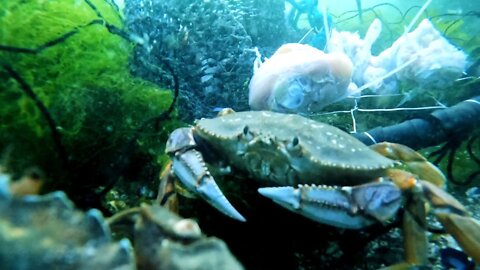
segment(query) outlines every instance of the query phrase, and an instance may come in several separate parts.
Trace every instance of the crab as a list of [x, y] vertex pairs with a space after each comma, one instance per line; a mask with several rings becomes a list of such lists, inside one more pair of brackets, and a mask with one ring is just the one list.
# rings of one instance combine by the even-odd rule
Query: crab
[[[126, 209], [108, 218], [104, 218], [100, 210], [94, 209], [83, 212], [75, 208], [74, 204], [63, 191], [57, 191], [43, 195], [24, 195], [10, 180], [10, 176], [2, 172], [0, 166], [0, 269], [120, 269], [125, 270], [146, 269], [223, 269], [240, 270], [244, 269], [221, 239], [204, 235], [195, 221], [182, 218], [160, 206], [143, 204], [139, 207]], [[128, 236], [131, 240], [124, 238], [118, 241], [114, 240], [112, 236]], [[21, 181], [32, 182], [25, 176]], [[35, 187], [37, 183], [29, 183]]]
[[[317, 222], [345, 229], [362, 229], [377, 223], [387, 223], [395, 217], [401, 208], [407, 209], [403, 213], [403, 225], [405, 233], [405, 260], [407, 265], [427, 265], [426, 211], [431, 208], [448, 233], [452, 235], [468, 255], [480, 263], [480, 223], [471, 216], [462, 204], [442, 189], [446, 181], [441, 171], [414, 150], [400, 144], [382, 143], [368, 147], [349, 134], [335, 127], [297, 115], [262, 111], [235, 112], [230, 109], [223, 109], [216, 118], [198, 120], [193, 127], [180, 128], [172, 132], [166, 144], [166, 151], [171, 157], [171, 163], [162, 177], [159, 196], [163, 203], [169, 203], [165, 194], [173, 192], [176, 180], [189, 191], [203, 198], [211, 205], [229, 217], [242, 221], [246, 221], [227, 199], [216, 183], [207, 165], [221, 167], [220, 171], [233, 172], [264, 183], [269, 187], [258, 188], [258, 192], [282, 206]], [[427, 201], [431, 207], [426, 207]]]

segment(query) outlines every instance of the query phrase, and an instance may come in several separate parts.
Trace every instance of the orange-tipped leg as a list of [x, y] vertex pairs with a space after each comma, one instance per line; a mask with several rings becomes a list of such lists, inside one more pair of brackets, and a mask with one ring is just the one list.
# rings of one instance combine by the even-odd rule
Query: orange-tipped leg
[[437, 213], [436, 215], [439, 220], [443, 225], [448, 233], [452, 235], [468, 256], [472, 257], [474, 261], [478, 264], [480, 264], [480, 222], [469, 216], [462, 216], [457, 214], [451, 213]]
[[424, 157], [417, 152], [410, 148], [404, 145], [391, 143], [383, 142], [371, 146], [371, 149], [391, 159], [396, 160], [403, 163], [408, 169], [411, 172], [418, 176], [418, 178], [428, 181], [440, 187], [445, 187], [446, 179], [444, 175], [436, 166], [431, 163]]
[[480, 222], [472, 217], [470, 215], [460, 202], [443, 190], [430, 183], [421, 180], [421, 184], [425, 195], [432, 206], [434, 206], [434, 213], [439, 221], [441, 222], [447, 232], [452, 235], [466, 254], [473, 258], [476, 263], [480, 263]]

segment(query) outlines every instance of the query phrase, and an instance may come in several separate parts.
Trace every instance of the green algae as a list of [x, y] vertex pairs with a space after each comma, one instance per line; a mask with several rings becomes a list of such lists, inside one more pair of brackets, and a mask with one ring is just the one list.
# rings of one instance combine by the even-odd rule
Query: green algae
[[[169, 107], [172, 101], [171, 91], [163, 89], [152, 83], [134, 77], [129, 71], [129, 62], [134, 45], [119, 35], [112, 34], [106, 25], [122, 28], [121, 14], [105, 1], [89, 1], [96, 7], [95, 11], [86, 1], [72, 0], [33, 1], [3, 1], [0, 12], [0, 64], [11, 66], [26, 82], [48, 110], [54, 120], [67, 156], [68, 161], [62, 161], [51, 137], [52, 133], [40, 111], [31, 98], [24, 93], [20, 84], [5, 70], [0, 69], [0, 152], [11, 148], [6, 166], [16, 175], [29, 166], [38, 166], [47, 172], [50, 180], [47, 184], [47, 189], [59, 188], [63, 189], [78, 188], [79, 183], [88, 189], [96, 188], [111, 180], [103, 170], [112, 169], [119, 159], [142, 160], [143, 164], [135, 163], [136, 169], [129, 168], [130, 177], [137, 180], [146, 166], [152, 171], [156, 171], [166, 159], [163, 155], [163, 145], [169, 132], [180, 124], [175, 121], [165, 121], [149, 134], [136, 132], [145, 120], [159, 115]], [[133, 140], [136, 150], [122, 151]], [[127, 153], [134, 156], [121, 157]]]

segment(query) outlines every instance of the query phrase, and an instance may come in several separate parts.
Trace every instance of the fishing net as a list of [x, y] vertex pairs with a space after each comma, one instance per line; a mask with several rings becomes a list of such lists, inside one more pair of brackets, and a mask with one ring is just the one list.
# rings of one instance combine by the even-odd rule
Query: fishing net
[[[171, 86], [170, 73], [162, 68], [166, 64], [171, 65], [181, 79], [180, 85], [179, 112], [181, 118], [187, 120], [214, 115], [219, 108], [231, 107], [237, 110], [248, 110], [248, 81], [252, 72], [252, 64], [255, 54], [251, 52], [252, 46], [259, 43], [274, 46], [282, 41], [283, 15], [282, 17], [283, 1], [222, 1], [182, 0], [153, 1], [133, 0], [127, 2], [125, 10], [126, 24], [128, 31], [137, 38], [142, 45], [136, 46], [132, 63], [133, 72], [141, 77], [162, 85]], [[265, 16], [266, 11], [271, 15]], [[272, 13], [272, 9], [279, 10]]]

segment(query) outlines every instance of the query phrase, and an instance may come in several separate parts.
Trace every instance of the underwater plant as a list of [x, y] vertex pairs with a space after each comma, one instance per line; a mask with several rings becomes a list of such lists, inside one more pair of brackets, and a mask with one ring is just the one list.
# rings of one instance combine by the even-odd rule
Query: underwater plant
[[0, 76], [0, 151], [11, 149], [4, 161], [7, 168], [15, 175], [19, 175], [24, 168], [35, 165], [43, 169], [52, 181], [46, 181], [45, 190], [64, 189], [81, 206], [92, 206], [85, 197], [92, 196], [94, 201], [99, 189], [121, 177], [131, 180], [139, 181], [155, 174], [161, 166], [163, 142], [170, 130], [179, 125], [176, 121], [161, 119], [154, 124], [144, 125], [146, 120], [160, 116], [172, 103], [172, 92], [150, 82], [134, 77], [129, 71], [129, 62], [134, 45], [123, 31], [122, 15], [107, 1], [94, 0], [76, 1], [8, 1], [0, 7], [0, 57], [1, 61]]

